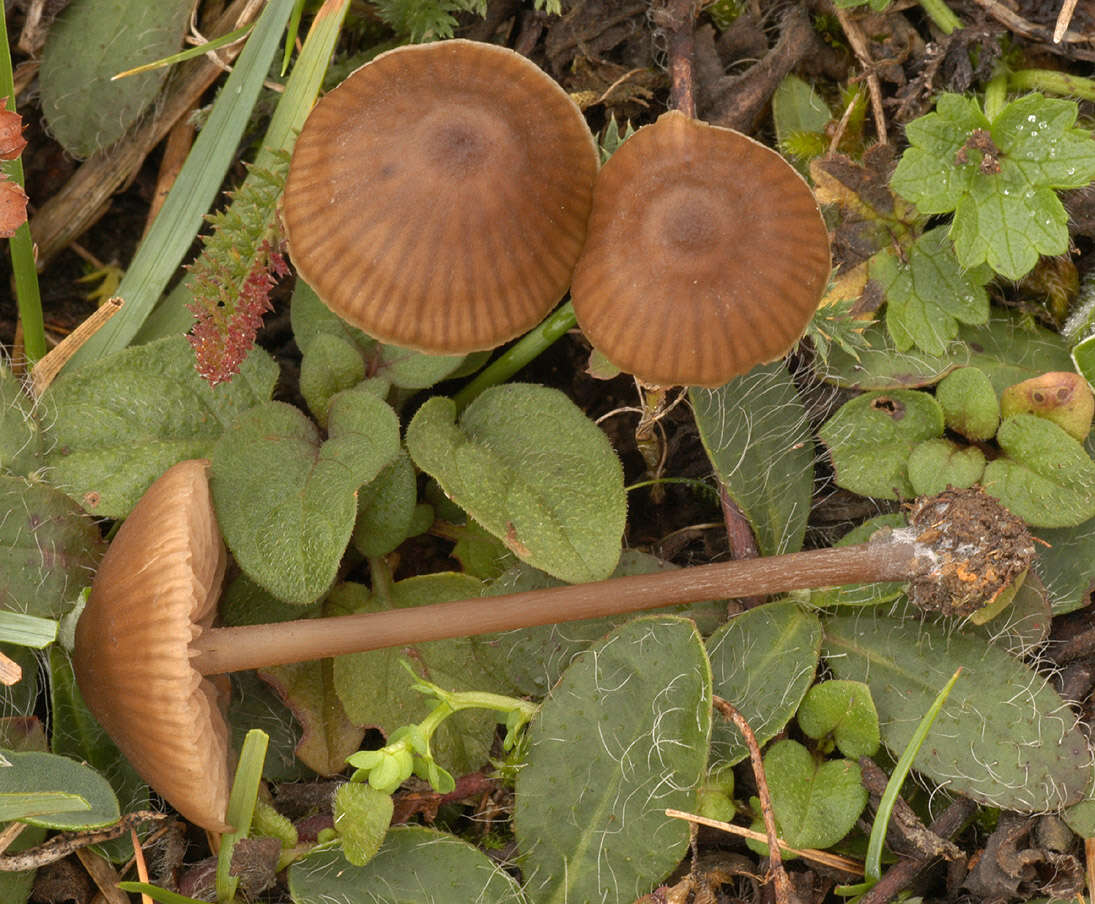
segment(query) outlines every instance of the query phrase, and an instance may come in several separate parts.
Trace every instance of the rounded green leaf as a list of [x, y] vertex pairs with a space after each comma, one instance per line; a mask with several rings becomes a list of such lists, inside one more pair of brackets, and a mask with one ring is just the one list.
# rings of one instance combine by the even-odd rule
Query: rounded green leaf
[[184, 459], [208, 457], [226, 426], [241, 413], [271, 397], [279, 368], [263, 349], [253, 348], [235, 378], [213, 390], [196, 372], [192, 349], [181, 335], [126, 349], [59, 377], [42, 398], [51, 422], [52, 445], [46, 459], [52, 482], [94, 515], [117, 518], [125, 516], [150, 484], [172, 465]]
[[909, 456], [907, 464], [909, 480], [916, 495], [932, 495], [940, 493], [950, 487], [965, 489], [976, 483], [982, 476], [985, 466], [985, 455], [977, 446], [961, 446], [947, 439], [928, 439], [915, 446]]
[[933, 397], [927, 393], [904, 390], [866, 393], [846, 403], [821, 428], [819, 436], [829, 449], [839, 486], [861, 495], [890, 499], [908, 498], [916, 495], [907, 472], [907, 461], [914, 447], [924, 440], [942, 436], [944, 426], [942, 409]]
[[688, 826], [666, 816], [665, 808], [691, 808], [704, 773], [711, 719], [711, 675], [700, 636], [691, 622], [679, 618], [648, 616], [632, 620], [573, 661], [529, 727], [527, 763], [517, 774], [514, 828], [529, 896], [538, 904], [586, 901], [626, 904], [651, 891], [675, 867], [688, 850]]
[[348, 391], [335, 398], [330, 407], [328, 438], [322, 442], [314, 425], [298, 410], [282, 402], [269, 402], [249, 410], [230, 425], [213, 451], [210, 485], [220, 527], [236, 561], [252, 580], [286, 602], [306, 605], [329, 589], [351, 534], [357, 510], [356, 489], [373, 479], [399, 453], [398, 420], [389, 406], [368, 392]]
[[806, 748], [793, 740], [782, 740], [773, 744], [764, 755], [763, 761], [777, 827], [783, 840], [792, 847], [824, 849], [836, 844], [851, 830], [867, 803], [868, 794], [861, 781], [860, 768], [857, 763], [844, 759], [817, 762]]
[[486, 390], [466, 409], [457, 425], [455, 404], [447, 398], [433, 397], [419, 409], [406, 431], [406, 447], [417, 465], [436, 479], [447, 495], [523, 560], [569, 583], [598, 581], [610, 576], [619, 558], [627, 505], [621, 465], [605, 435], [561, 391], [528, 384], [509, 384]]
[[23, 816], [7, 814], [0, 817], [5, 820], [18, 819], [33, 825], [64, 830], [93, 829], [115, 824], [121, 817], [118, 801], [110, 785], [101, 775], [89, 767], [69, 758], [49, 753], [33, 752], [17, 753], [0, 750], [0, 806], [7, 811], [9, 803], [26, 800], [26, 809]]
[[65, 494], [45, 484], [32, 482], [21, 477], [0, 474], [0, 512], [6, 513], [0, 520], [0, 609], [47, 618], [58, 618], [72, 608], [82, 587], [88, 584], [105, 549], [99, 530], [90, 518]]
[[1006, 455], [987, 464], [982, 481], [984, 488], [1013, 513], [1034, 527], [1060, 528], [1079, 525], [1095, 515], [1095, 464], [1080, 443], [1055, 423], [1027, 412], [1005, 419], [997, 434], [997, 440]]
[[302, 351], [299, 382], [300, 391], [312, 413], [321, 427], [326, 427], [328, 404], [337, 393], [354, 387], [366, 378], [366, 363], [359, 349], [349, 339], [330, 333], [316, 334]]
[[1083, 798], [1091, 769], [1088, 743], [1075, 726], [1075, 717], [1045, 677], [980, 636], [956, 632], [951, 625], [888, 617], [868, 609], [838, 614], [826, 620], [824, 652], [836, 677], [867, 683], [879, 715], [883, 743], [897, 757], [908, 745], [916, 726], [959, 665], [964, 669], [914, 761], [914, 768], [938, 784], [991, 806], [1030, 813], [1057, 809]]
[[163, 58], [180, 50], [192, 4], [187, 0], [178, 0], [150, 3], [145, 0], [75, 0], [51, 25], [43, 53], [39, 78], [43, 110], [51, 135], [72, 155], [83, 158], [118, 141], [154, 100], [169, 70], [162, 68], [111, 82], [113, 74]]
[[[789, 601], [781, 601], [754, 608], [734, 617], [708, 639], [707, 645], [713, 676], [714, 693], [734, 705], [753, 729], [759, 744], [764, 745], [787, 725], [813, 680], [819, 657], [821, 626], [816, 615]], [[718, 720], [712, 732], [712, 764], [731, 765], [740, 761], [749, 754], [739, 730], [724, 720]]]
[[338, 846], [320, 846], [293, 864], [289, 871], [290, 894], [295, 904], [330, 904], [334, 901], [376, 904], [437, 904], [441, 902], [487, 904], [522, 904], [525, 900], [516, 882], [478, 849], [452, 836], [422, 827], [398, 827], [392, 829], [374, 858], [361, 867], [347, 862]]
[[371, 483], [359, 489], [356, 520], [353, 532], [353, 546], [364, 556], [383, 556], [395, 549], [409, 536], [417, 502], [417, 486], [414, 468], [407, 453], [403, 450]]
[[962, 367], [948, 374], [936, 387], [936, 399], [943, 411], [946, 427], [971, 440], [989, 441], [995, 434], [1000, 420], [1000, 407], [995, 390], [987, 375], [977, 367]]
[[820, 740], [831, 734], [842, 754], [852, 760], [857, 760], [862, 756], [872, 756], [877, 751], [880, 741], [878, 716], [868, 686], [860, 682], [831, 680], [813, 686], [807, 693], [797, 713], [797, 720], [802, 731], [809, 737]]

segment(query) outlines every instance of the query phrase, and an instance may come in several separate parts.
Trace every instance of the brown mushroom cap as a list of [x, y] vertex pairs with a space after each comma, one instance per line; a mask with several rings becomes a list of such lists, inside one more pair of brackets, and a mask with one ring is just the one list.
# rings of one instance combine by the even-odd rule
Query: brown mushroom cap
[[122, 525], [101, 562], [86, 606], [77, 624], [73, 664], [80, 690], [89, 708], [140, 775], [187, 819], [211, 831], [228, 831], [225, 819], [229, 790], [227, 727], [215, 685], [192, 668], [189, 645], [212, 621], [227, 558], [212, 508], [206, 473], [208, 461], [196, 460], [175, 464], [150, 486]]
[[577, 320], [590, 341], [618, 367], [651, 384], [717, 386], [763, 362], [780, 358], [800, 339], [824, 291], [830, 272], [829, 238], [813, 195], [803, 178], [774, 151], [735, 131], [705, 124], [673, 110], [628, 139], [603, 168], [596, 185], [587, 241], [574, 275], [571, 292]]
[[493, 347], [535, 326], [564, 295], [584, 240], [597, 168], [597, 150], [581, 112], [559, 85], [526, 58], [501, 46], [451, 39], [434, 44], [407, 46], [382, 54], [350, 76], [316, 105], [295, 145], [282, 212], [293, 262], [301, 275], [334, 312], [378, 340], [434, 353], [462, 353]]

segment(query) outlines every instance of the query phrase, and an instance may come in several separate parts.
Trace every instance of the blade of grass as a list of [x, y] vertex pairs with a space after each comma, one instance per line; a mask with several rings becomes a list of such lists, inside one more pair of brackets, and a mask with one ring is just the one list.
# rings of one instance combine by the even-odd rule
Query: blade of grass
[[138, 74], [173, 65], [196, 57], [231, 44], [247, 35], [254, 28], [254, 23], [250, 23], [239, 28], [213, 39], [160, 59], [118, 73], [112, 76], [110, 80], [115, 81]]
[[16, 612], [0, 611], [0, 642], [10, 643], [31, 648], [43, 648], [56, 640], [58, 627], [57, 621]]
[[[9, 240], [9, 249], [13, 266], [17, 306], [23, 331], [23, 345], [26, 358], [32, 363], [47, 354], [40, 294], [34, 255], [34, 247], [28, 224], [24, 222]], [[0, 16], [0, 97], [7, 97], [7, 109], [14, 112], [16, 108], [10, 51], [5, 20]], [[21, 187], [26, 187], [21, 159], [17, 159], [3, 164], [4, 173]]]
[[833, 888], [836, 893], [845, 897], [866, 893], [881, 877], [881, 857], [892, 811], [913, 762], [942, 707], [962, 672], [960, 666], [937, 696], [919, 723], [915, 732], [898, 761], [883, 793], [870, 835], [864, 871], [865, 882], [858, 884]]
[[270, 0], [242, 51], [159, 214], [129, 267], [116, 293], [127, 302], [120, 313], [75, 354], [67, 367], [74, 369], [124, 348], [136, 333], [182, 261], [196, 235], [230, 165], [276, 51], [294, 0]]
[[143, 882], [135, 881], [118, 882], [118, 888], [124, 892], [144, 894], [161, 904], [209, 904], [201, 901]]
[[251, 729], [245, 737], [229, 800], [226, 817], [227, 822], [235, 827], [235, 831], [223, 835], [217, 863], [216, 882], [218, 904], [230, 904], [234, 900], [239, 878], [230, 874], [233, 851], [237, 842], [249, 836], [269, 738], [261, 729]]
[[[319, 91], [349, 6], [349, 0], [327, 0], [314, 17], [306, 39], [283, 91], [252, 166], [252, 170], [272, 170], [280, 165], [279, 158], [290, 152]], [[139, 341], [147, 341], [172, 332], [186, 331], [195, 317], [186, 307], [192, 298], [190, 288], [193, 283], [192, 274], [188, 275], [156, 309], [153, 318], [140, 333]], [[248, 181], [256, 177], [250, 173], [235, 195], [246, 197]], [[271, 207], [267, 215], [272, 219], [277, 212]], [[255, 223], [255, 234], [263, 232]]]

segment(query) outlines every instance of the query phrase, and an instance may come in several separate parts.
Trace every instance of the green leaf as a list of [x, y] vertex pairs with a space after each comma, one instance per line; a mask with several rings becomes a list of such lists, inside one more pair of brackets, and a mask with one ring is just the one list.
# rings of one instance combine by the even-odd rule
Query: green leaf
[[1045, 677], [978, 636], [967, 636], [944, 624], [921, 623], [918, 619], [892, 619], [868, 609], [839, 614], [826, 620], [824, 653], [836, 677], [868, 683], [880, 718], [883, 744], [896, 756], [908, 745], [918, 722], [959, 665], [965, 668], [915, 761], [915, 768], [933, 781], [990, 806], [1026, 812], [1045, 812], [1082, 799], [1091, 769], [1087, 742], [1074, 725], [1075, 719]]
[[781, 740], [773, 744], [764, 755], [764, 768], [770, 791], [773, 811], [782, 838], [792, 847], [824, 849], [836, 844], [851, 830], [867, 803], [868, 793], [862, 784], [859, 765], [847, 759], [833, 760], [817, 763], [806, 748], [793, 740]]
[[32, 400], [23, 390], [22, 383], [4, 363], [0, 360], [0, 473], [5, 471], [28, 477], [39, 465], [45, 431], [38, 421]]
[[665, 816], [666, 807], [690, 809], [703, 776], [711, 722], [711, 674], [700, 637], [691, 621], [660, 616], [633, 619], [573, 661], [528, 728], [528, 761], [517, 775], [514, 826], [529, 896], [537, 904], [585, 901], [626, 904], [647, 893], [677, 865], [688, 849], [688, 826]]
[[38, 649], [44, 648], [57, 639], [58, 623], [54, 620], [0, 609], [0, 643], [8, 643]]
[[748, 519], [762, 556], [795, 552], [802, 546], [813, 488], [813, 453], [809, 420], [786, 366], [781, 361], [759, 366], [715, 390], [691, 389], [689, 393], [701, 439], [722, 485]]
[[828, 448], [834, 467], [838, 486], [862, 495], [888, 499], [911, 498], [915, 493], [908, 476], [907, 461], [914, 447], [924, 440], [942, 436], [944, 424], [942, 411], [935, 399], [927, 393], [904, 390], [896, 390], [886, 393], [866, 393], [847, 402], [820, 429], [819, 436]]
[[511, 568], [519, 564], [516, 556], [506, 548], [503, 542], [487, 531], [472, 519], [468, 519], [466, 524], [456, 530], [460, 531], [451, 553], [452, 557], [459, 561], [463, 572], [485, 581], [497, 578]]
[[905, 131], [911, 147], [904, 153], [891, 181], [894, 189], [915, 203], [922, 213], [936, 214], [956, 211], [950, 234], [959, 262], [966, 268], [986, 263], [1008, 279], [1018, 279], [1033, 268], [1040, 254], [1062, 254], [1068, 247], [1067, 214], [1054, 189], [1085, 187], [1095, 176], [1095, 145], [1087, 132], [1074, 128], [1078, 110], [1077, 103], [1030, 94], [1008, 104], [990, 125], [975, 100], [946, 93], [939, 98], [936, 111], [908, 124]]
[[74, 502], [61, 492], [43, 483], [32, 482], [20, 477], [0, 474], [0, 509], [7, 517], [0, 517], [0, 609], [51, 619], [59, 618], [72, 608], [81, 588], [88, 584], [105, 549], [99, 530]]
[[[422, 721], [436, 703], [411, 689], [413, 680], [399, 662], [407, 657], [407, 647], [335, 657], [334, 664], [334, 687], [352, 723], [375, 727], [388, 736], [401, 727]], [[337, 586], [329, 599], [348, 612], [373, 612], [477, 597], [482, 589], [479, 581], [464, 574], [440, 573], [406, 579], [392, 584], [390, 600], [384, 600], [361, 585], [346, 583]], [[429, 675], [431, 681], [450, 689], [506, 692], [502, 679], [479, 666], [469, 637], [413, 645], [411, 654], [416, 667]], [[481, 767], [488, 757], [496, 723], [493, 714], [470, 709], [446, 718], [432, 738], [431, 751], [440, 764], [456, 772], [472, 771]]]
[[362, 868], [347, 862], [338, 846], [319, 846], [289, 868], [289, 891], [294, 904], [331, 904], [331, 900], [375, 904], [438, 904], [442, 902], [474, 902], [478, 904], [523, 904], [525, 899], [514, 879], [473, 846], [452, 836], [423, 827], [396, 827], [391, 830], [377, 855]]
[[[732, 704], [750, 724], [760, 745], [764, 745], [787, 725], [813, 680], [819, 657], [821, 626], [816, 615], [789, 601], [781, 601], [748, 610], [730, 620], [708, 640], [707, 647], [712, 669], [714, 693]], [[711, 757], [713, 766], [733, 765], [748, 756], [748, 749], [739, 731], [724, 720], [718, 720], [712, 732]]]
[[118, 141], [155, 99], [167, 74], [164, 69], [111, 82], [112, 75], [173, 53], [180, 48], [187, 26], [191, 5], [188, 0], [150, 4], [141, 0], [75, 0], [50, 26], [39, 73], [42, 107], [51, 135], [73, 156], [83, 158]]
[[856, 761], [862, 756], [874, 756], [880, 743], [878, 715], [871, 696], [869, 687], [861, 682], [830, 680], [815, 685], [807, 693], [797, 712], [797, 721], [803, 733], [819, 741], [831, 734], [838, 748], [845, 757]]
[[1039, 552], [1033, 567], [1046, 587], [1054, 615], [1067, 613], [1088, 605], [1088, 595], [1095, 587], [1095, 520], [1088, 520], [1075, 527], [1036, 530], [1035, 535], [1046, 544], [1039, 544]]
[[997, 434], [997, 440], [1006, 455], [987, 464], [982, 481], [985, 490], [998, 499], [1013, 513], [1032, 526], [1054, 528], [1076, 526], [1095, 516], [1095, 464], [1081, 444], [1058, 425], [1031, 414], [1022, 413], [1004, 420]]
[[455, 403], [444, 397], [433, 397], [419, 409], [406, 431], [406, 445], [417, 465], [436, 479], [447, 495], [523, 560], [565, 581], [575, 583], [606, 579], [616, 566], [627, 511], [622, 468], [606, 436], [564, 394], [555, 389], [525, 384], [507, 384], [484, 391], [464, 412], [457, 425]]
[[[502, 679], [509, 685], [508, 693], [533, 697], [543, 696], [556, 683], [575, 656], [634, 616], [617, 615], [560, 624], [546, 625], [471, 638], [479, 662], [489, 673]], [[483, 596], [493, 596], [561, 586], [561, 582], [524, 564], [517, 564], [488, 585]], [[717, 600], [665, 608], [659, 612], [693, 619], [703, 636], [712, 633], [725, 621], [726, 600]], [[623, 550], [613, 577], [657, 573], [676, 570], [680, 567], [635, 549]]]
[[856, 359], [837, 347], [832, 350], [827, 366], [820, 374], [823, 379], [841, 387], [865, 390], [881, 390], [925, 387], [935, 383], [958, 367], [975, 366], [987, 375], [997, 395], [1014, 383], [1050, 371], [1070, 370], [1072, 366], [1067, 344], [1061, 336], [1042, 327], [1022, 324], [1017, 315], [996, 311], [988, 323], [982, 326], [960, 325], [958, 342], [951, 342], [943, 355], [935, 356], [919, 351], [898, 352], [881, 325], [869, 326], [863, 333], [871, 348], [859, 351]]
[[321, 427], [326, 427], [328, 405], [336, 394], [355, 386], [366, 378], [366, 362], [357, 347], [344, 338], [327, 333], [322, 333], [313, 337], [302, 350], [299, 385], [301, 394]]
[[359, 490], [356, 519], [352, 537], [354, 547], [365, 557], [383, 556], [397, 548], [411, 533], [417, 502], [417, 480], [411, 460], [405, 451], [401, 450], [398, 455], [371, 483]]
[[[25, 813], [17, 818], [32, 825], [65, 830], [101, 828], [116, 823], [121, 817], [117, 799], [106, 779], [89, 767], [68, 758], [50, 753], [31, 752], [19, 753], [0, 749], [0, 801], [13, 794], [23, 799], [26, 795], [50, 795], [32, 805], [54, 809], [52, 813]], [[77, 796], [87, 803], [80, 811], [60, 812], [57, 808], [66, 805], [58, 796], [71, 802], [71, 796]]]
[[376, 477], [399, 453], [398, 420], [391, 408], [371, 394], [354, 390], [340, 394], [331, 404], [327, 440], [322, 441], [314, 425], [298, 410], [282, 402], [267, 402], [243, 414], [227, 429], [213, 451], [210, 484], [218, 520], [228, 546], [241, 568], [256, 582], [287, 603], [307, 604], [322, 595], [331, 585], [351, 534], [357, 510], [355, 494], [359, 487]]
[[940, 95], [935, 111], [908, 123], [905, 130], [910, 146], [902, 156], [891, 180], [893, 189], [916, 204], [921, 213], [938, 214], [953, 211], [969, 188], [977, 164], [960, 166], [955, 163], [957, 155], [971, 133], [978, 129], [988, 129], [990, 125], [975, 99], [947, 93]]
[[943, 411], [946, 427], [974, 441], [987, 441], [995, 435], [1000, 419], [1000, 405], [992, 383], [982, 370], [976, 367], [962, 367], [951, 372], [937, 385], [936, 398]]
[[231, 789], [225, 817], [228, 824], [235, 827], [233, 831], [224, 833], [220, 839], [215, 880], [218, 901], [233, 902], [240, 878], [232, 870], [233, 851], [238, 842], [249, 837], [254, 811], [263, 773], [263, 766], [270, 736], [261, 730], [253, 728], [247, 732], [243, 742]]
[[214, 391], [196, 373], [189, 344], [180, 335], [125, 350], [70, 373], [66, 369], [42, 398], [51, 416], [53, 445], [47, 457], [51, 480], [94, 515], [116, 518], [126, 516], [141, 495], [164, 470], [183, 459], [208, 457], [226, 426], [240, 413], [271, 397], [279, 368], [266, 353], [256, 349], [245, 362], [238, 377]]
[[383, 843], [391, 822], [394, 807], [391, 795], [377, 791], [366, 783], [350, 782], [342, 785], [336, 792], [334, 802], [334, 826], [342, 841], [343, 854], [353, 866], [362, 867], [374, 857]]
[[949, 486], [959, 489], [968, 488], [980, 480], [985, 468], [985, 455], [977, 446], [963, 446], [944, 438], [925, 440], [913, 448], [907, 462], [909, 480], [915, 495], [933, 495], [943, 492]]
[[886, 325], [898, 351], [906, 351], [915, 345], [930, 354], [941, 355], [946, 351], [947, 344], [958, 335], [958, 322], [976, 325], [987, 322], [989, 315], [989, 301], [984, 285], [993, 275], [986, 267], [970, 268], [959, 265], [943, 226], [924, 233], [906, 252], [908, 262], [902, 262], [888, 249], [872, 257], [869, 266], [870, 277], [881, 285], [886, 298]]

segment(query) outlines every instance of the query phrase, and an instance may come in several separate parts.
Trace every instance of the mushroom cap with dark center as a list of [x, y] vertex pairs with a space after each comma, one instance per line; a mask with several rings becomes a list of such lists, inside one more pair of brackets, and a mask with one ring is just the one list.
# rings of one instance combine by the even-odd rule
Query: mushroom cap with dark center
[[596, 145], [580, 111], [560, 86], [529, 60], [506, 48], [463, 40], [402, 47], [376, 57], [321, 100], [309, 116], [294, 150], [282, 211], [295, 268], [334, 312], [381, 341], [434, 353], [461, 353], [493, 347], [535, 326], [564, 295], [584, 240], [597, 168]]
[[151, 485], [123, 523], [98, 568], [86, 606], [77, 624], [73, 664], [80, 690], [89, 708], [139, 774], [189, 821], [212, 831], [228, 831], [225, 819], [229, 790], [227, 728], [217, 687], [192, 668], [189, 644], [212, 622], [226, 563], [226, 553], [214, 515], [207, 482], [207, 461], [193, 460], [175, 464]]
[[828, 235], [815, 199], [803, 178], [774, 151], [737, 132], [703, 123], [673, 110], [639, 131], [621, 146], [598, 175], [586, 246], [576, 267], [571, 291], [577, 320], [590, 341], [618, 367], [651, 384], [718, 386], [758, 364], [780, 358], [800, 339], [823, 293], [831, 270]]

